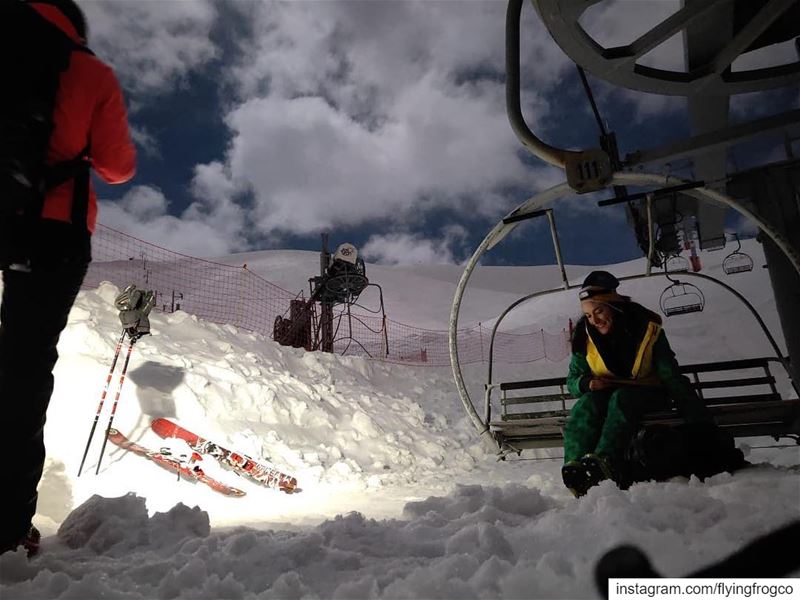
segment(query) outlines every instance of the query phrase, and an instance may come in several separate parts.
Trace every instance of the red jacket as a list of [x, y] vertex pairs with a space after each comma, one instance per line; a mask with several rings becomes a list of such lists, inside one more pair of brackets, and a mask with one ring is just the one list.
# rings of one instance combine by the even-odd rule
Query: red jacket
[[[54, 114], [54, 128], [50, 141], [47, 160], [50, 164], [75, 159], [88, 145], [92, 168], [108, 184], [124, 183], [131, 179], [135, 172], [136, 150], [131, 141], [123, 95], [118, 81], [111, 68], [89, 53], [73, 52], [68, 69], [62, 73]], [[69, 180], [47, 192], [42, 213], [43, 218], [70, 222], [73, 192], [73, 181]], [[31, 3], [33, 8], [77, 43], [83, 42], [68, 19], [52, 4]], [[87, 226], [90, 232], [94, 231], [97, 215], [96, 195], [90, 181]]]

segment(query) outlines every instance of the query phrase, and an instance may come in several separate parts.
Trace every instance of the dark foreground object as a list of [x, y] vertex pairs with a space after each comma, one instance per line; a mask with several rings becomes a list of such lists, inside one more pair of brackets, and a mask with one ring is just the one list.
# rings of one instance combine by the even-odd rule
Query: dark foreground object
[[[793, 521], [782, 527], [751, 542], [738, 551], [719, 562], [684, 576], [690, 578], [740, 578], [744, 577], [765, 578], [773, 578], [784, 577], [800, 568], [800, 553], [797, 546], [800, 541], [800, 520]], [[659, 578], [663, 576], [655, 570], [646, 554], [637, 547], [630, 545], [622, 545], [607, 552], [598, 562], [595, 568], [595, 581], [598, 591], [604, 598], [608, 599], [608, 580], [612, 578]]]

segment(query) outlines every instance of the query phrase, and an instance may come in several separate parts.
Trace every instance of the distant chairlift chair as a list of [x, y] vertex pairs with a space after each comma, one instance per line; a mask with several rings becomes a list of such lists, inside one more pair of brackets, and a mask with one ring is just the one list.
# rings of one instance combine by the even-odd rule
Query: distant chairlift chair
[[661, 310], [666, 317], [685, 314], [696, 312], [700, 312], [704, 309], [705, 299], [700, 289], [693, 285], [679, 281], [670, 279], [673, 283], [662, 292], [659, 302]]
[[675, 273], [680, 272], [688, 272], [690, 269], [690, 264], [687, 258], [679, 254], [675, 254], [670, 256], [666, 259], [665, 266], [667, 272]]
[[734, 234], [737, 244], [737, 249], [727, 256], [723, 262], [723, 271], [728, 275], [751, 271], [753, 270], [753, 260], [749, 255], [741, 251], [741, 242], [738, 237], [738, 234]]

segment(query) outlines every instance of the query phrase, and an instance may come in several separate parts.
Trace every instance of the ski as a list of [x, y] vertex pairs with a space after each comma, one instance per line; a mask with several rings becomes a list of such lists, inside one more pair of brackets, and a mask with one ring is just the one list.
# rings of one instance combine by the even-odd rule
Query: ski
[[287, 493], [298, 491], [296, 478], [286, 474], [275, 467], [234, 452], [216, 444], [164, 418], [157, 418], [152, 421], [151, 426], [154, 432], [163, 438], [177, 438], [186, 441], [193, 450], [202, 454], [207, 454], [215, 458], [222, 464], [230, 468], [235, 472], [267, 487], [274, 488]]
[[163, 451], [151, 450], [131, 441], [116, 429], [110, 428], [108, 434], [108, 440], [122, 448], [144, 457], [164, 468], [177, 473], [182, 477], [191, 481], [198, 481], [207, 485], [212, 489], [227, 496], [238, 497], [244, 496], [245, 492], [206, 475], [199, 465], [190, 466]]

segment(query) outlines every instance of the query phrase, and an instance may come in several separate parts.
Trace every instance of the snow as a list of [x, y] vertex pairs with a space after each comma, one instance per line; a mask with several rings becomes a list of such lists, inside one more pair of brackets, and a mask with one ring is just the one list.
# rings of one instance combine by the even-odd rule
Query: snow
[[[55, 387], [46, 429], [48, 456], [35, 523], [44, 533], [41, 555], [29, 561], [21, 551], [0, 555], [0, 597], [4, 600], [31, 598], [594, 598], [593, 565], [605, 551], [623, 542], [641, 546], [661, 573], [676, 578], [728, 555], [750, 540], [800, 516], [800, 447], [757, 448], [775, 444], [769, 437], [738, 440], [754, 467], [709, 478], [638, 484], [624, 493], [607, 481], [577, 501], [561, 486], [559, 450], [530, 451], [501, 463], [483, 449], [459, 401], [449, 368], [404, 366], [284, 348], [261, 336], [205, 322], [183, 312], [152, 314], [153, 333], [136, 345], [113, 425], [140, 445], [186, 453], [183, 442], [162, 440], [149, 429], [150, 419], [164, 416], [230, 448], [271, 461], [297, 477], [302, 491], [291, 496], [247, 482], [206, 457], [205, 472], [248, 492], [243, 498], [227, 498], [200, 484], [177, 480], [175, 474], [110, 444], [95, 476], [101, 441], [118, 379], [114, 379], [82, 477], [76, 474], [120, 330], [112, 301], [118, 289], [109, 283], [80, 294], [60, 342]], [[681, 362], [768, 355], [771, 349], [747, 312], [733, 297], [704, 285], [708, 305], [702, 314], [668, 319], [665, 325]], [[459, 267], [368, 267], [368, 276], [382, 285], [392, 319], [414, 325], [445, 329]], [[479, 267], [464, 321], [493, 319], [513, 300], [530, 291], [559, 285], [554, 267]], [[283, 251], [248, 254], [248, 268], [287, 289], [300, 289], [318, 266], [311, 253]], [[777, 317], [759, 244], [748, 240], [743, 247], [757, 262], [754, 271], [724, 278], [751, 301], [777, 335]], [[508, 317], [515, 323], [559, 323], [580, 313], [573, 291], [533, 300]], [[524, 365], [496, 365], [495, 380], [561, 375], [567, 364], [541, 361]], [[625, 282], [620, 290], [655, 308], [664, 281]], [[486, 364], [464, 368], [473, 400], [480, 397]], [[723, 253], [702, 253], [706, 273], [719, 277]], [[641, 260], [607, 267], [620, 275], [642, 270]], [[592, 268], [577, 266], [567, 272], [577, 281]], [[244, 257], [226, 257], [234, 265]], [[788, 393], [785, 377], [778, 384]]]

